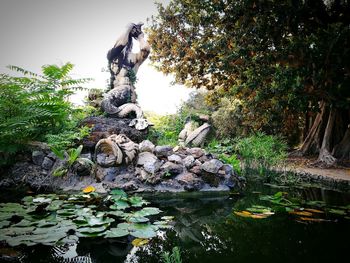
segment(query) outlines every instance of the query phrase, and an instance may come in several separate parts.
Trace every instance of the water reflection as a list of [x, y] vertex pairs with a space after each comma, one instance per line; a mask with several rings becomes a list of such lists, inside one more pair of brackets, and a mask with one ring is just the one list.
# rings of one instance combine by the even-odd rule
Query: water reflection
[[[153, 238], [145, 247], [132, 247], [130, 239], [80, 239], [78, 244], [71, 246], [50, 248], [43, 246], [37, 246], [25, 249], [26, 256], [20, 262], [73, 262], [116, 263], [120, 262], [133, 263], [159, 263], [161, 253], [165, 251], [171, 251], [174, 246], [180, 247], [182, 254], [183, 262], [199, 262], [203, 263], [216, 262], [224, 263], [233, 262], [317, 262], [332, 261], [336, 257], [347, 256], [348, 238], [350, 234], [350, 220], [341, 220], [336, 223], [322, 223], [302, 224], [293, 220], [286, 214], [279, 214], [260, 220], [241, 218], [233, 215], [233, 209], [242, 209], [261, 202], [258, 193], [265, 194], [273, 194], [279, 190], [259, 185], [248, 189], [243, 197], [236, 197], [231, 195], [207, 196], [189, 195], [185, 196], [169, 195], [161, 195], [145, 197], [155, 206], [164, 211], [164, 215], [175, 216], [175, 223], [174, 228], [165, 232], [161, 232], [157, 238]], [[331, 205], [348, 205], [350, 201], [350, 195], [322, 189], [309, 187], [289, 190], [289, 194], [309, 200], [321, 200]]]

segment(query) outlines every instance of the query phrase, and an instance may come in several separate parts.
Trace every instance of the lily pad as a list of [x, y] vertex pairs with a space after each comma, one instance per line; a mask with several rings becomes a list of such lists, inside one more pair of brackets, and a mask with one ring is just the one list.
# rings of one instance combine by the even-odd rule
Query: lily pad
[[120, 200], [116, 200], [114, 203], [114, 205], [112, 205], [111, 204], [110, 209], [119, 210], [123, 210], [130, 207], [128, 203], [126, 201]]
[[118, 227], [116, 228], [111, 228], [110, 230], [106, 231], [105, 236], [105, 237], [110, 238], [116, 238], [125, 236], [129, 235], [129, 231], [128, 230], [123, 228]]
[[129, 228], [130, 230], [130, 234], [135, 237], [140, 238], [151, 238], [156, 236], [157, 235], [156, 231], [158, 230], [158, 227], [150, 224], [131, 224]]
[[110, 195], [124, 197], [126, 198], [127, 196], [126, 192], [120, 189], [114, 189], [110, 191]]
[[158, 208], [154, 207], [146, 207], [141, 210], [134, 213], [134, 215], [141, 216], [157, 215], [158, 214], [162, 212], [163, 211]]
[[133, 197], [128, 198], [129, 203], [130, 201], [131, 206], [136, 207], [143, 207], [141, 206], [146, 205], [150, 203], [146, 201], [141, 197], [137, 196], [133, 196]]
[[114, 222], [114, 219], [110, 218], [97, 217], [91, 216], [93, 217], [86, 218], [87, 223], [91, 226], [95, 226], [102, 225], [111, 224], [109, 223]]

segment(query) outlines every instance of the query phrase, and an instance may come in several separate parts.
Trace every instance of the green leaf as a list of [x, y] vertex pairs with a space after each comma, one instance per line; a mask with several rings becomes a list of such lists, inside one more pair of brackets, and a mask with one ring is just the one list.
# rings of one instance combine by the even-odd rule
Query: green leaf
[[129, 231], [126, 229], [121, 228], [117, 227], [118, 228], [111, 228], [110, 230], [106, 231], [105, 236], [107, 238], [117, 238], [129, 235]]
[[110, 191], [110, 194], [114, 196], [126, 197], [125, 198], [127, 197], [127, 194], [125, 193], [126, 192], [120, 189], [114, 189]]
[[130, 207], [128, 203], [126, 201], [120, 200], [118, 200], [114, 202], [114, 205], [112, 205], [111, 204], [110, 209], [119, 210], [123, 210]]

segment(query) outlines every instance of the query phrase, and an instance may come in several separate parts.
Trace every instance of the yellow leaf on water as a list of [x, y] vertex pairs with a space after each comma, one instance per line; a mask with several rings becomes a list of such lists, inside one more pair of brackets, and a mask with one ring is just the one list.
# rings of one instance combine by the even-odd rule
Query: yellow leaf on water
[[96, 190], [95, 187], [94, 187], [90, 185], [90, 186], [85, 187], [83, 190], [84, 193], [88, 193], [93, 192]]
[[302, 216], [312, 216], [314, 215], [310, 212], [304, 211], [293, 210], [295, 211], [289, 211], [290, 215], [291, 214]]
[[246, 215], [251, 215], [253, 213], [246, 211], [245, 211], [240, 212]]
[[324, 213], [324, 211], [319, 210], [315, 209], [307, 208], [304, 210], [307, 211], [314, 213]]
[[243, 212], [245, 211], [241, 212], [235, 211], [234, 214], [242, 217], [250, 217], [250, 212], [249, 214], [245, 213]]
[[145, 245], [150, 242], [149, 241], [148, 239], [147, 239], [137, 238], [132, 241], [132, 245], [137, 247]]
[[251, 218], [258, 219], [263, 219], [268, 217], [268, 215], [264, 214], [253, 214], [252, 213]]

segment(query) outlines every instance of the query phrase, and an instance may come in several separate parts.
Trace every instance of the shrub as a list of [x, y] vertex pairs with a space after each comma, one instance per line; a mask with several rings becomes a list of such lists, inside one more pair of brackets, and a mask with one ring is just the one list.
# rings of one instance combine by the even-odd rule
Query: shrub
[[248, 127], [244, 126], [243, 119], [244, 121], [244, 115], [242, 111], [242, 106], [240, 101], [236, 99], [222, 98], [219, 105], [218, 109], [212, 114], [212, 120], [213, 124], [216, 134], [219, 138], [233, 138], [237, 136], [242, 136], [247, 135]]
[[276, 136], [268, 135], [261, 133], [257, 133], [257, 134], [244, 138], [236, 140], [235, 147], [236, 151], [240, 154], [243, 160], [245, 172], [251, 169], [258, 169], [260, 175], [266, 175], [266, 172], [273, 166], [281, 165], [285, 159], [287, 155], [286, 151], [287, 149], [287, 144], [280, 138]]
[[184, 125], [185, 121], [181, 115], [169, 115], [163, 116], [147, 113], [147, 117], [150, 122], [155, 125], [149, 129], [148, 139], [156, 144], [161, 145], [169, 145], [174, 146], [178, 144], [178, 135], [182, 129]]
[[80, 85], [88, 81], [90, 79], [73, 79], [68, 75], [73, 68], [72, 63], [67, 63], [62, 66], [52, 65], [46, 65], [42, 67], [42, 76], [15, 66], [9, 66], [9, 68], [21, 74], [21, 77], [16, 77], [5, 74], [0, 74], [0, 154], [1, 164], [7, 163], [9, 157], [24, 148], [29, 141], [36, 140], [45, 140], [45, 134], [58, 134], [65, 129], [75, 111], [72, 103], [68, 101], [69, 96], [76, 90], [82, 89]]

